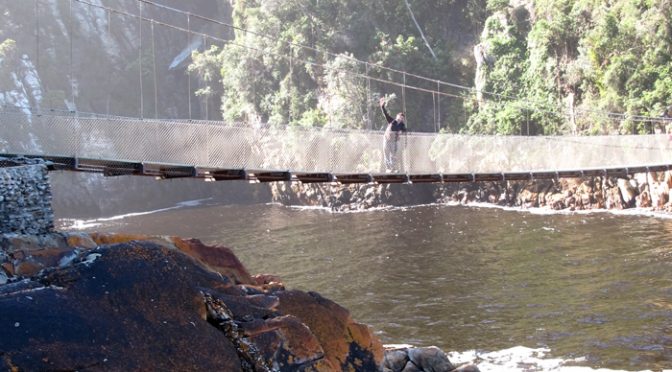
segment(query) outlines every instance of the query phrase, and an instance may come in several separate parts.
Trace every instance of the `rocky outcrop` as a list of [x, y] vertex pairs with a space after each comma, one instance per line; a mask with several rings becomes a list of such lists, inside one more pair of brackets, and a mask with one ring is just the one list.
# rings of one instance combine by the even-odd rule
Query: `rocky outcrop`
[[54, 228], [54, 215], [50, 204], [52, 197], [50, 185], [48, 181], [47, 168], [43, 161], [24, 159], [9, 159], [0, 157], [0, 233], [41, 234], [49, 233]]
[[315, 293], [288, 290], [272, 276], [251, 276], [228, 248], [205, 246], [198, 241], [167, 237], [89, 234], [52, 234], [40, 236], [3, 236], [0, 240], [0, 317], [3, 321], [0, 342], [0, 370], [76, 370], [90, 368], [117, 370], [139, 369], [162, 370], [377, 370], [382, 362], [383, 352], [381, 343], [366, 326], [354, 322], [346, 309]]
[[271, 190], [273, 201], [285, 205], [315, 206], [328, 208], [338, 211], [363, 210], [378, 207], [411, 205], [436, 202], [436, 195], [437, 189], [435, 185], [425, 184], [406, 185], [402, 184], [364, 184], [342, 185], [320, 184], [309, 184], [282, 182], [271, 184]]
[[670, 200], [670, 189], [672, 185], [672, 172], [662, 172], [640, 173], [630, 175], [626, 178], [602, 177], [568, 178], [548, 180], [486, 182], [470, 183], [422, 184], [407, 185], [399, 184], [378, 185], [374, 184], [355, 185], [301, 184], [278, 183], [272, 186], [273, 201], [286, 205], [296, 205], [319, 206], [339, 211], [360, 210], [376, 207], [414, 205], [428, 203], [458, 203], [467, 205], [471, 203], [489, 203], [504, 206], [526, 208], [546, 208], [554, 210], [582, 210], [644, 208], [654, 211], [672, 212], [672, 204]]

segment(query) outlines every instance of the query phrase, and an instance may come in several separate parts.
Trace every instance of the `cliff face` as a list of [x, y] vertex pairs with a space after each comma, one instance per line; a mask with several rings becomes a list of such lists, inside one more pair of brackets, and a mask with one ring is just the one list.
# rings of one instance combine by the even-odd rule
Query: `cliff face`
[[[191, 50], [202, 50], [212, 42], [194, 35], [133, 17], [140, 14], [140, 2], [133, 0], [88, 1], [45, 0], [5, 1], [0, 6], [6, 22], [0, 28], [0, 42], [10, 39], [15, 42], [12, 52], [0, 61], [0, 72], [3, 83], [0, 94], [0, 105], [40, 107], [138, 117], [189, 118], [189, 94], [192, 100], [192, 118], [206, 118], [206, 113], [200, 110], [206, 104], [193, 94], [198, 88], [198, 80], [193, 76], [189, 79], [186, 71]], [[142, 17], [196, 32], [208, 33], [227, 40], [232, 31], [185, 15], [145, 3], [142, 8]], [[157, 0], [158, 4], [177, 8], [186, 12], [203, 15], [226, 22], [232, 17], [228, 2], [201, 0], [185, 2], [174, 0]], [[141, 82], [143, 86], [143, 109], [140, 108]], [[209, 115], [216, 115], [218, 105], [209, 105], [214, 108]], [[119, 10], [113, 13], [103, 8]]]

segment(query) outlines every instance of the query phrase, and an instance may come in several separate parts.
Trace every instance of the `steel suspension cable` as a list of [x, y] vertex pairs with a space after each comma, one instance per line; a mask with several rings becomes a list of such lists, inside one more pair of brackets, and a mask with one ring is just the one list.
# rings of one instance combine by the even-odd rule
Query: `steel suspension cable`
[[[479, 92], [487, 95], [519, 101], [520, 97], [491, 92], [444, 81], [429, 78], [419, 75], [380, 65], [376, 65], [377, 68], [388, 71], [401, 74], [405, 74], [409, 77], [420, 79], [425, 81], [438, 82], [439, 86], [443, 85], [461, 90], [468, 91], [473, 94]], [[277, 42], [282, 40], [281, 39], [247, 29], [224, 22], [200, 15], [189, 13], [190, 15], [205, 21], [221, 25], [229, 28]], [[283, 43], [329, 56], [334, 57], [340, 56], [334, 53], [299, 43], [288, 41], [282, 41]], [[147, 4], [174, 12], [184, 14], [188, 13], [182, 10], [159, 4], [150, 0], [136, 0]], [[343, 58], [359, 63], [367, 64], [369, 63], [347, 55], [339, 55]], [[557, 111], [550, 110], [536, 109], [541, 112], [552, 113], [557, 113]], [[464, 99], [464, 96], [442, 94], [450, 97]]]
[[154, 22], [149, 23], [151, 27], [152, 55], [153, 68], [154, 98], [154, 103], [155, 119], [158, 119], [158, 94], [157, 71], [156, 64], [155, 45], [155, 41]]
[[[188, 99], [188, 107], [189, 119], [192, 120], [192, 111], [191, 96], [192, 92], [191, 83], [191, 75], [189, 70], [187, 67], [187, 77]], [[191, 24], [190, 22], [191, 18], [191, 14], [187, 12], [187, 50], [191, 49]]]
[[366, 83], [367, 95], [366, 103], [367, 115], [367, 129], [372, 129], [372, 125], [371, 104], [372, 104], [371, 97], [371, 81], [369, 78], [369, 65], [367, 62], [365, 65], [365, 73], [367, 77], [366, 79], [367, 85]]
[[[290, 41], [283, 41], [279, 38], [253, 31], [237, 26], [225, 22], [200, 15], [192, 14], [192, 16], [202, 20], [220, 25], [246, 33], [264, 38], [268, 40], [277, 41], [281, 41], [286, 44], [291, 45], [322, 54], [333, 57], [338, 57], [339, 55], [335, 53], [323, 50], [303, 44]], [[392, 68], [380, 65], [376, 65], [378, 68], [395, 73], [401, 74], [405, 73], [410, 77], [432, 82], [439, 81], [441, 85], [445, 85], [451, 87], [462, 90], [470, 91], [472, 93], [480, 92], [489, 95], [496, 96], [501, 98], [516, 99], [520, 99], [520, 97], [506, 95], [487, 91], [434, 79]], [[136, 0], [150, 5], [178, 13], [187, 13], [186, 11], [160, 4], [150, 0]], [[364, 64], [369, 63], [347, 55], [340, 55], [341, 57], [359, 63]]]
[[[439, 85], [443, 85], [457, 89], [467, 91], [473, 94], [480, 93], [500, 98], [512, 100], [520, 100], [521, 97], [498, 93], [457, 84], [434, 79], [415, 74], [410, 73], [389, 67], [377, 65], [378, 68], [395, 73], [405, 73], [407, 76], [427, 81], [437, 81]], [[281, 41], [279, 38], [253, 31], [237, 26], [218, 20], [200, 15], [192, 14], [192, 16], [202, 20], [220, 25], [246, 33], [274, 41]], [[602, 110], [596, 110], [584, 109], [580, 112], [592, 113], [606, 115], [615, 115], [623, 119], [630, 119], [637, 122], [646, 121], [661, 122], [659, 118], [641, 115], [631, 115], [620, 113], [607, 112]], [[303, 44], [290, 41], [282, 41], [283, 43], [330, 56], [335, 57], [339, 56], [338, 54], [323, 50]], [[185, 11], [148, 0], [136, 0], [150, 5], [178, 13], [186, 13]], [[366, 64], [369, 63], [347, 55], [339, 55], [342, 57], [358, 63]], [[557, 114], [557, 110], [545, 110], [536, 108], [534, 111]], [[450, 96], [457, 98], [463, 98], [460, 96]], [[533, 104], [540, 105], [539, 101]]]
[[144, 116], [144, 100], [143, 79], [143, 74], [142, 67], [143, 69], [142, 58], [142, 27], [143, 15], [142, 17], [143, 12], [142, 3], [139, 3], [139, 18], [138, 16], [139, 22], [139, 73], [140, 95], [140, 118], [142, 119]]
[[35, 0], [35, 22], [36, 52], [36, 71], [40, 71], [40, 37], [39, 8], [39, 0]]
[[[133, 18], [140, 18], [144, 21], [153, 22], [158, 25], [184, 32], [190, 32], [191, 34], [200, 36], [226, 44], [259, 52], [263, 54], [277, 57], [287, 59], [288, 56], [276, 53], [266, 51], [260, 48], [241, 44], [236, 42], [196, 31], [190, 30], [163, 22], [143, 17], [113, 8], [88, 2], [84, 0], [71, 0], [87, 5], [103, 9], [125, 16]], [[295, 58], [296, 61], [349, 75], [366, 79], [366, 75], [349, 70], [345, 70], [319, 63], [298, 58]], [[403, 88], [404, 84], [391, 80], [373, 77], [369, 77], [371, 80]], [[427, 93], [431, 93], [436, 91], [420, 87], [406, 85], [406, 88]], [[441, 95], [454, 98], [465, 99], [466, 97], [441, 91]]]
[[[209, 120], [209, 105], [210, 93], [209, 91], [204, 95], [205, 97], [205, 121]], [[204, 56], [208, 51], [208, 45], [207, 38], [203, 36], [202, 35], [203, 50]]]
[[406, 97], [405, 93], [406, 83], [406, 74], [404, 71], [403, 76], [402, 95], [402, 111], [403, 111], [405, 115], [407, 115], [406, 111]]
[[[428, 81], [438, 81], [439, 85], [443, 85], [474, 93], [479, 92], [497, 97], [518, 100], [521, 98], [487, 91], [434, 79], [379, 65], [375, 67], [385, 70], [403, 74], [406, 76]], [[237, 30], [271, 40], [278, 41], [280, 39], [252, 31], [223, 22], [199, 15], [190, 13], [174, 8], [159, 4], [149, 0], [137, 0], [137, 1], [175, 12], [184, 14], [231, 28]], [[653, 117], [638, 115], [631, 116], [624, 114], [594, 110], [583, 109], [578, 112], [590, 112], [615, 117], [626, 118], [636, 121], [666, 122], [667, 120]], [[229, 44], [258, 51], [264, 53], [268, 53], [260, 49], [239, 44], [214, 36], [191, 31], [192, 33], [203, 36]], [[84, 0], [73, 0], [81, 3], [115, 12], [133, 17], [136, 15], [129, 14], [119, 10], [88, 2]], [[284, 42], [289, 44], [331, 56], [339, 56], [333, 53], [316, 48], [293, 42]], [[566, 116], [566, 115], [555, 110], [536, 108], [533, 110], [537, 112]], [[372, 78], [372, 80], [403, 87], [400, 83], [384, 79], [376, 78]], [[464, 96], [441, 92], [436, 92], [441, 96], [463, 99], [468, 98]], [[409, 88], [418, 91], [430, 93], [435, 91], [413, 86], [405, 85]], [[180, 27], [157, 21], [156, 23], [168, 27], [183, 31], [184, 29]], [[347, 55], [341, 55], [341, 57], [360, 63], [368, 63]], [[335, 69], [339, 71], [361, 77], [361, 74]], [[305, 61], [312, 65], [331, 68], [318, 63]], [[277, 55], [273, 53], [268, 54]]]
[[433, 108], [432, 113], [433, 111], [433, 123], [435, 132], [437, 132], [437, 126], [436, 101], [436, 94], [434, 93], [432, 93], [432, 98]]
[[440, 91], [440, 83], [437, 79], [437, 93], [438, 91], [439, 95], [437, 95], [437, 104], [438, 108], [437, 115], [437, 132], [440, 130], [441, 126], [441, 109], [440, 98], [441, 100]]
[[74, 72], [73, 63], [74, 65], [73, 56], [73, 40], [74, 36], [73, 31], [73, 0], [69, 0], [69, 22], [70, 44], [69, 48], [70, 58], [70, 77], [71, 99], [73, 109], [76, 109], [75, 101], [74, 82]]

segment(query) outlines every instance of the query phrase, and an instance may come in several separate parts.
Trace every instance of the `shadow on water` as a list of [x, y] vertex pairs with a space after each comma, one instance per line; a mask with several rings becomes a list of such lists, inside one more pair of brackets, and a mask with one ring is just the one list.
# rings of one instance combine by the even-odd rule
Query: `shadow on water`
[[289, 287], [317, 291], [351, 310], [355, 319], [372, 325], [384, 342], [436, 345], [446, 350], [499, 350], [518, 345], [550, 348], [552, 356], [564, 358], [585, 357], [584, 365], [620, 369], [659, 369], [672, 367], [672, 221], [645, 217], [619, 216], [603, 213], [583, 215], [538, 215], [495, 209], [431, 206], [336, 215], [322, 210], [300, 210], [271, 205], [209, 206], [164, 211], [160, 213], [105, 222], [93, 229], [100, 231], [178, 235], [232, 247], [251, 272], [279, 274]]

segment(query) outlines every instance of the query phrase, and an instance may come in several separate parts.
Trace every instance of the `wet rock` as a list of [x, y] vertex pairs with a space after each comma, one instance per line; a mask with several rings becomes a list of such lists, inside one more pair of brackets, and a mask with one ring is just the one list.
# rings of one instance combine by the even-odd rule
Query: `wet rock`
[[[14, 251], [23, 255], [20, 260], [6, 253], [14, 246], [2, 245], [3, 257], [19, 262], [21, 269], [0, 278], [0, 318], [21, 326], [2, 329], [0, 347], [5, 365], [23, 370], [70, 370], [87, 368], [117, 370], [137, 369], [158, 370], [340, 370], [345, 367], [354, 370], [376, 370], [382, 361], [382, 346], [367, 327], [353, 322], [347, 310], [316, 294], [297, 291], [285, 291], [276, 287], [271, 292], [266, 286], [280, 280], [269, 276], [254, 280], [230, 251], [221, 247], [208, 247], [197, 241], [174, 238], [92, 234], [89, 241], [85, 236], [64, 234], [54, 238], [68, 247], [56, 251], [70, 253], [59, 261], [52, 254], [32, 255], [52, 248], [36, 246], [27, 251]], [[44, 267], [38, 272], [25, 277], [22, 266], [29, 262], [38, 262]], [[96, 248], [84, 248], [96, 242]], [[22, 247], [18, 236], [14, 242]]]
[[384, 355], [383, 372], [389, 372], [400, 371], [404, 369], [409, 360], [406, 350], [387, 350]]
[[452, 371], [453, 372], [480, 372], [479, 368], [475, 365], [471, 364], [467, 365], [464, 365], [457, 368]]
[[623, 202], [624, 206], [629, 207], [635, 207], [635, 198], [639, 193], [637, 183], [634, 179], [621, 179], [619, 178], [617, 182]]
[[373, 336], [368, 327], [353, 321], [348, 310], [314, 292], [292, 291], [276, 292], [280, 300], [278, 308], [280, 312], [294, 315], [309, 327], [324, 348], [325, 354], [324, 358], [328, 365], [337, 370], [376, 370], [382, 361], [383, 355], [383, 347], [379, 340]]
[[172, 242], [182, 251], [195, 258], [204, 265], [214, 271], [233, 279], [235, 283], [246, 284], [253, 284], [254, 282], [251, 276], [242, 264], [229, 248], [221, 247], [206, 246], [196, 239], [184, 240], [175, 237]]
[[418, 366], [425, 371], [450, 371], [454, 369], [454, 367], [450, 362], [446, 354], [437, 347], [427, 347], [425, 348], [412, 348], [407, 351], [410, 360], [414, 365]]
[[393, 348], [385, 350], [383, 369], [384, 372], [407, 372], [411, 371], [426, 372], [474, 371], [478, 371], [477, 367], [473, 365], [466, 365], [456, 368], [449, 360], [447, 355], [437, 347], [432, 346], [430, 347], [415, 348], [413, 347]]
[[405, 185], [401, 184], [368, 185], [370, 184], [328, 186], [308, 184], [297, 187], [286, 188], [278, 187], [274, 189], [274, 201], [290, 205], [320, 205], [336, 211], [360, 210], [377, 207], [454, 202], [465, 204], [474, 202], [523, 207], [524, 208], [541, 207], [559, 210], [614, 209], [639, 207], [672, 212], [672, 203], [669, 190], [672, 185], [672, 172], [651, 172], [631, 175], [632, 179], [621, 179], [610, 177], [597, 177], [567, 178], [556, 180], [543, 180], [483, 182]]

